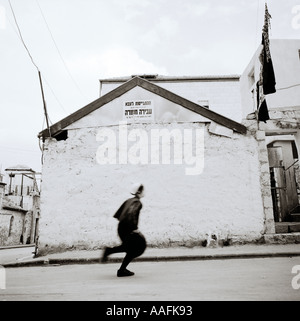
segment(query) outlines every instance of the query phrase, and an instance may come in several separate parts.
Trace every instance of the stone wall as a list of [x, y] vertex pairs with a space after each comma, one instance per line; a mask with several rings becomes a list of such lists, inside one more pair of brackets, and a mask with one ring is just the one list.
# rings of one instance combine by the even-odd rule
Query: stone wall
[[0, 246], [9, 246], [13, 245], [26, 244], [28, 240], [30, 243], [30, 238], [32, 222], [32, 212], [28, 212], [18, 206], [11, 206], [9, 200], [4, 195], [4, 188], [6, 184], [0, 182]]
[[260, 189], [263, 202], [264, 221], [264, 225], [265, 229], [263, 234], [271, 234], [275, 233], [275, 227], [273, 210], [273, 206], [271, 192], [270, 175], [268, 155], [266, 144], [265, 126], [255, 120], [245, 120], [243, 123], [248, 129], [252, 135], [256, 138], [258, 145], [258, 158], [259, 162], [260, 182]]
[[[100, 164], [96, 154], [101, 144], [97, 139], [101, 127], [77, 128], [68, 129], [68, 139], [63, 141], [48, 138], [45, 143], [43, 173], [41, 196], [40, 242], [39, 247], [42, 252], [56, 251], [74, 248], [94, 249], [119, 243], [117, 232], [117, 221], [112, 217], [124, 200], [130, 197], [129, 191], [132, 182], [142, 182], [145, 186], [145, 197], [142, 201], [143, 207], [140, 218], [140, 230], [145, 234], [149, 246], [186, 245], [199, 245], [213, 234], [220, 240], [234, 240], [240, 242], [258, 240], [267, 231], [273, 231], [271, 208], [271, 196], [267, 189], [269, 183], [267, 157], [263, 142], [264, 137], [262, 133], [243, 135], [233, 133], [231, 138], [210, 133], [208, 123], [171, 123], [162, 125], [154, 124], [129, 125], [128, 130], [136, 129], [143, 130], [148, 134], [153, 129], [163, 128], [171, 131], [175, 128], [183, 133], [185, 129], [200, 130], [204, 133], [204, 169], [197, 175], [187, 175], [186, 169], [192, 167], [184, 161], [180, 164], [161, 164], [146, 163], [142, 164]], [[119, 126], [108, 127], [119, 137]], [[262, 195], [261, 186], [266, 186]], [[195, 144], [192, 150], [195, 156]]]
[[26, 215], [26, 211], [19, 211], [6, 209], [2, 209], [0, 213], [0, 246], [8, 246], [15, 245], [26, 244], [26, 241], [30, 236], [31, 214]]
[[5, 185], [7, 184], [0, 182], [0, 210], [1, 210], [3, 202], [4, 195], [5, 191]]

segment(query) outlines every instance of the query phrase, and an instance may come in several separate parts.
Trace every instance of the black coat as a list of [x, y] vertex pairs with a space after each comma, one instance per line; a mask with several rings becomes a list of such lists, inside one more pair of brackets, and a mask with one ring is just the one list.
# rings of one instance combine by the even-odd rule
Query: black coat
[[127, 253], [131, 255], [132, 258], [140, 256], [145, 250], [147, 245], [146, 240], [142, 233], [133, 231], [138, 230], [138, 224], [140, 211], [142, 207], [142, 203], [140, 201], [136, 196], [125, 201], [118, 210], [114, 216], [115, 218], [119, 220], [118, 233], [123, 243], [123, 245]]
[[118, 210], [113, 217], [119, 220], [118, 230], [118, 234], [123, 242], [127, 236], [133, 231], [138, 229], [138, 224], [140, 211], [142, 208], [142, 203], [141, 203], [139, 198], [138, 197], [134, 197], [125, 201]]

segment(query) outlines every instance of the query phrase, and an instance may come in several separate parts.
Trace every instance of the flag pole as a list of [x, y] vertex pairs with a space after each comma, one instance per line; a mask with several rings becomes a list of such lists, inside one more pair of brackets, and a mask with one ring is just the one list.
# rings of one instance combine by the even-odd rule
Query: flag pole
[[270, 119], [268, 109], [266, 98], [265, 96], [276, 92], [275, 84], [276, 86], [275, 75], [271, 56], [269, 38], [270, 19], [272, 18], [268, 10], [267, 1], [265, 1], [265, 7], [264, 24], [262, 30], [262, 49], [259, 58], [261, 64], [260, 69], [260, 75], [259, 79], [257, 83], [257, 118], [258, 122], [262, 121], [266, 123], [266, 121]]

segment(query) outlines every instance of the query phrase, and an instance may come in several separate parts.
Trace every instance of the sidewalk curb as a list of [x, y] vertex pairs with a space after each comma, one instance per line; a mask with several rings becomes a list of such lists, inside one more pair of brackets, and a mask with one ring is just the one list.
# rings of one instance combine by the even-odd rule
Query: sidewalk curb
[[1, 250], [14, 249], [18, 249], [22, 248], [35, 247], [35, 244], [27, 244], [23, 245], [23, 244], [21, 245], [16, 245], [4, 246], [0, 246], [0, 252]]
[[[236, 259], [266, 258], [285, 257], [293, 257], [300, 256], [300, 251], [298, 252], [292, 251], [294, 252], [254, 253], [224, 254], [206, 255], [194, 255], [172, 256], [148, 256], [140, 257], [133, 260], [136, 262], [157, 262], [180, 261], [192, 261]], [[2, 264], [3, 267], [8, 268], [24, 267], [37, 266], [60, 265], [85, 264], [100, 264], [100, 258], [91, 258], [49, 258], [33, 259], [29, 261], [19, 262], [14, 262]], [[108, 258], [108, 261], [104, 264], [115, 263], [121, 263], [123, 259], [122, 257], [118, 257], [114, 258]]]
[[44, 265], [48, 264], [48, 261], [44, 259], [33, 259], [29, 261], [19, 262], [13, 262], [1, 264], [1, 266], [5, 267], [6, 268], [25, 267], [36, 266], [38, 266]]

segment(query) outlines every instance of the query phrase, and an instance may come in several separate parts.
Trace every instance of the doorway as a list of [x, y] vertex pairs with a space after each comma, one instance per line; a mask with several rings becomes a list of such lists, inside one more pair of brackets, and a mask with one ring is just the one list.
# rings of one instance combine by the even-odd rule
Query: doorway
[[269, 165], [270, 169], [271, 189], [272, 199], [273, 203], [274, 219], [277, 233], [289, 232], [300, 231], [300, 224], [299, 187], [299, 157], [295, 143], [293, 140], [275, 140], [267, 146], [268, 150]]

